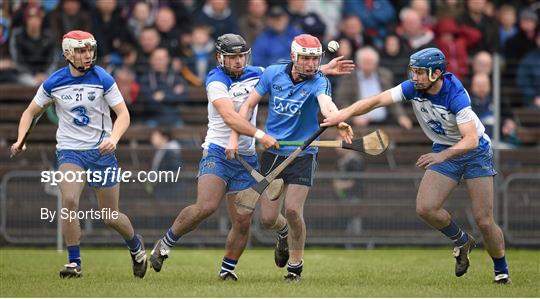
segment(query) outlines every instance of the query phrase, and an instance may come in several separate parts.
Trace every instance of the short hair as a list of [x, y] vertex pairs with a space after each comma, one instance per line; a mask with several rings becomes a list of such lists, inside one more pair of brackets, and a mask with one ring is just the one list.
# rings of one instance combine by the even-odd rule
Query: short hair
[[164, 137], [168, 140], [172, 140], [173, 138], [172, 130], [170, 128], [166, 127], [156, 127], [153, 131], [158, 133]]
[[376, 63], [377, 65], [379, 62], [379, 54], [373, 47], [369, 46], [365, 46], [357, 50], [356, 54], [356, 58], [359, 62], [361, 57], [362, 56], [369, 53], [370, 53], [374, 55]]

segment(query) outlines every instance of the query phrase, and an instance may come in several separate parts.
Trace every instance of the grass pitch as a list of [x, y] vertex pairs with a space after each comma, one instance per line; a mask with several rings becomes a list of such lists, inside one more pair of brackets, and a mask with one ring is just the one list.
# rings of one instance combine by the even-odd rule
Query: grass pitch
[[217, 276], [223, 254], [222, 249], [189, 249], [175, 248], [159, 274], [149, 268], [145, 279], [135, 279], [131, 272], [131, 261], [127, 250], [114, 248], [92, 249], [82, 247], [83, 279], [64, 279], [58, 278], [58, 272], [66, 261], [66, 252], [60, 253], [53, 249], [0, 248], [0, 297], [540, 297], [540, 250], [511, 250], [507, 252], [513, 286], [493, 285], [492, 262], [486, 252], [478, 248], [472, 251], [470, 271], [461, 278], [454, 277], [454, 260], [451, 254], [451, 248], [394, 248], [369, 250], [311, 249], [306, 250], [304, 274], [300, 283], [287, 283], [282, 280], [286, 270], [274, 266], [272, 249], [247, 249], [237, 267], [240, 281], [218, 281]]

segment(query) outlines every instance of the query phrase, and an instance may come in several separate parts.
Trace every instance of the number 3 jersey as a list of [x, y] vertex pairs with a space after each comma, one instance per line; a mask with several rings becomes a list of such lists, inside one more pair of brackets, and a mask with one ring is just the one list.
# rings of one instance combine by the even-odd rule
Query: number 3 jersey
[[52, 74], [39, 88], [34, 100], [38, 106], [42, 107], [54, 101], [59, 120], [58, 129], [56, 134], [57, 142], [57, 149], [87, 150], [97, 148], [104, 138], [109, 137], [112, 129], [112, 122], [109, 108], [114, 106], [124, 101], [114, 80], [102, 67], [95, 66], [83, 76], [77, 77], [72, 77], [68, 65]]
[[413, 110], [423, 131], [434, 143], [438, 144], [451, 146], [459, 142], [463, 138], [457, 125], [471, 121], [475, 121], [476, 131], [479, 139], [483, 138], [488, 142], [480, 144], [489, 145], [490, 141], [489, 137], [484, 133], [485, 129], [477, 116], [471, 109], [471, 101], [467, 92], [459, 80], [452, 73], [445, 73], [443, 76], [443, 85], [440, 91], [435, 95], [430, 95], [414, 89], [414, 84], [410, 79], [391, 89], [392, 98], [394, 102], [408, 100], [412, 101]]

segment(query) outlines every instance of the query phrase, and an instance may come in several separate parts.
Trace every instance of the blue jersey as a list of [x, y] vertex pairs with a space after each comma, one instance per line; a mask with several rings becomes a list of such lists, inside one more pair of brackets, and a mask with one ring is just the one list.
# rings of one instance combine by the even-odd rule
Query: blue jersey
[[59, 121], [57, 133], [57, 149], [88, 150], [97, 148], [104, 138], [109, 137], [112, 129], [112, 121], [110, 116], [109, 107], [113, 107], [123, 102], [123, 98], [114, 80], [103, 68], [96, 66], [82, 76], [75, 77], [71, 75], [69, 67], [67, 66], [53, 73], [40, 87], [35, 96], [34, 100], [38, 106], [43, 107], [51, 102], [54, 102]]
[[441, 90], [435, 95], [430, 95], [415, 89], [412, 81], [408, 80], [391, 89], [391, 92], [394, 102], [408, 100], [412, 101], [414, 112], [424, 133], [436, 144], [451, 146], [459, 142], [462, 138], [457, 125], [471, 121], [475, 122], [477, 134], [479, 139], [484, 139], [488, 142], [481, 142], [480, 147], [489, 146], [490, 142], [489, 137], [484, 133], [485, 129], [476, 114], [472, 111], [470, 98], [466, 90], [458, 79], [451, 73], [446, 72], [443, 76], [443, 84]]
[[[286, 64], [276, 64], [269, 67], [264, 71], [259, 82], [255, 87], [257, 92], [263, 96], [269, 93], [269, 107], [265, 131], [279, 141], [305, 141], [319, 129], [318, 116], [320, 109], [317, 96], [324, 94], [331, 96], [331, 86], [329, 81], [320, 71], [310, 79], [294, 84], [291, 75], [292, 63]], [[278, 148], [268, 150], [274, 154], [283, 155], [289, 155], [297, 148], [292, 146]], [[310, 147], [302, 154], [309, 153], [317, 153], [317, 147]]]

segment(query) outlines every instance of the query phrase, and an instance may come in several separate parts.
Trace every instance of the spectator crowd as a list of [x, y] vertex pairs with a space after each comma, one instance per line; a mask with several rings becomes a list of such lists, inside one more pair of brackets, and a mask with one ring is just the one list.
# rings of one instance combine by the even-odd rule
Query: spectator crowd
[[[515, 127], [511, 112], [514, 107], [540, 108], [540, 31], [538, 26], [540, 2], [532, 0], [409, 0], [149, 0], [12, 0], [3, 2], [0, 15], [0, 84], [11, 83], [38, 87], [54, 69], [65, 64], [60, 47], [62, 35], [70, 30], [79, 29], [92, 32], [98, 41], [98, 64], [112, 73], [131, 111], [133, 121], [152, 126], [182, 126], [183, 122], [176, 106], [186, 100], [190, 89], [202, 86], [208, 71], [215, 67], [214, 40], [222, 34], [231, 32], [243, 35], [252, 49], [251, 64], [264, 67], [290, 57], [290, 44], [294, 36], [305, 32], [316, 36], [324, 43], [334, 39], [341, 44], [337, 54], [326, 53], [326, 61], [340, 54], [355, 61], [357, 68], [353, 75], [332, 78], [336, 101], [340, 107], [393, 86], [408, 78], [407, 65], [410, 53], [426, 47], [439, 47], [447, 57], [449, 70], [465, 83], [472, 101], [472, 106], [492, 135], [493, 127], [492, 76], [495, 57], [501, 57], [502, 133], [510, 138]], [[377, 110], [353, 121], [356, 126], [363, 126], [371, 123], [394, 122], [409, 130], [414, 124], [401, 106], [391, 111]]]

